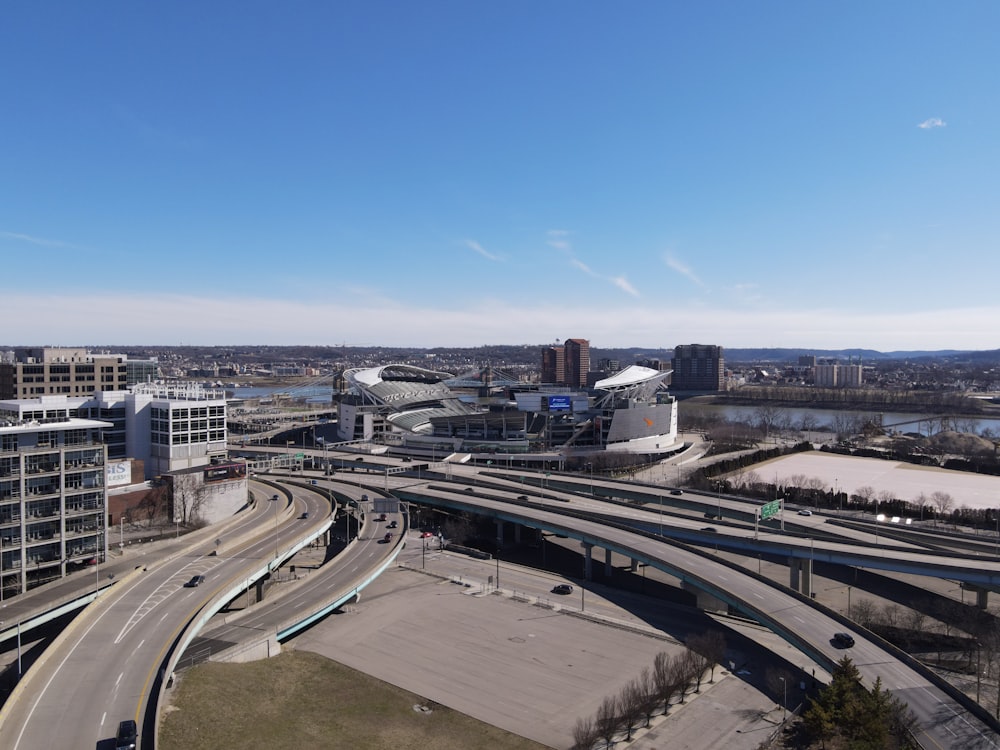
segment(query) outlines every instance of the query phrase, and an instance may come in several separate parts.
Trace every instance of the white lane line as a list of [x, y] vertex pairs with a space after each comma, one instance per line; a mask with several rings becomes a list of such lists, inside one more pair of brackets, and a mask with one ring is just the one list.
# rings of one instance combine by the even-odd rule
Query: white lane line
[[115, 683], [115, 686], [118, 687], [124, 675], [124, 672], [120, 674]]
[[106, 718], [107, 714], [105, 711], [102, 715], [100, 723], [100, 726], [103, 726]]

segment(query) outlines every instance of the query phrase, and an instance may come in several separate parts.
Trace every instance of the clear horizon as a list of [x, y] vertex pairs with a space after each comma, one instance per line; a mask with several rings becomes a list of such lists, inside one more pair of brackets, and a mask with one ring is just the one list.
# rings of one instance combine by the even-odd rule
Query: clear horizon
[[1000, 275], [1000, 149], [994, 127], [1000, 116], [1000, 5], [984, 0], [939, 4], [898, 0], [832, 6], [786, 2], [689, 4], [640, 0], [624, 10], [592, 0], [488, 5], [450, 1], [275, 4], [260, 2], [148, 5], [113, 0], [98, 6], [56, 1], [5, 6], [0, 17], [0, 89], [7, 104], [3, 123], [0, 240], [8, 281], [0, 300], [6, 339], [62, 345], [97, 339], [208, 346], [219, 340], [259, 341], [261, 345], [476, 347], [527, 336], [547, 341], [582, 335], [596, 348], [672, 347], [697, 341], [732, 348], [872, 349], [878, 352], [1000, 349], [995, 279]]

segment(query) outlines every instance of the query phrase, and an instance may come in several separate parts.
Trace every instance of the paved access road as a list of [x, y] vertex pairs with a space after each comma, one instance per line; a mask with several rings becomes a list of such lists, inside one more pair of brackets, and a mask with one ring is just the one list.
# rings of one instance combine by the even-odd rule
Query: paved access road
[[[0, 728], [0, 746], [6, 750], [30, 750], [50, 748], [92, 750], [111, 746], [119, 720], [135, 719], [140, 727], [140, 746], [152, 747], [155, 705], [149, 701], [158, 685], [158, 674], [171, 643], [214, 596], [233, 585], [264, 560], [271, 559], [283, 539], [286, 546], [302, 535], [301, 511], [308, 511], [313, 519], [330, 511], [326, 500], [316, 492], [298, 492], [285, 524], [277, 507], [288, 500], [261, 503], [260, 511], [229, 530], [218, 546], [211, 542], [132, 576], [101, 596], [97, 602], [80, 615], [23, 679], [21, 698], [4, 707], [4, 720]], [[270, 497], [274, 490], [261, 485], [254, 488], [257, 497]], [[206, 577], [196, 588], [183, 585], [197, 574]], [[241, 536], [251, 541], [237, 542]], [[271, 516], [279, 520], [272, 526]]]

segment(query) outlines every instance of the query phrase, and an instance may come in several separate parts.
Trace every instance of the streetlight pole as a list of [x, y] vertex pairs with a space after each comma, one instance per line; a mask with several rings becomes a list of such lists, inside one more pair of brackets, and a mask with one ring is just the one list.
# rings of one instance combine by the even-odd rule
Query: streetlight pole
[[847, 617], [851, 619], [851, 587], [849, 584], [847, 587]]

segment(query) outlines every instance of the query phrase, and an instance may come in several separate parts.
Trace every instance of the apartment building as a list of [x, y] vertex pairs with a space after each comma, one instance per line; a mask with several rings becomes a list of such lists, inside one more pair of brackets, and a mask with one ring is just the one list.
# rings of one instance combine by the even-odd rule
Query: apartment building
[[542, 349], [542, 382], [548, 384], [565, 385], [575, 388], [586, 387], [590, 370], [590, 353], [589, 340], [574, 338], [565, 340], [563, 345], [548, 346]]
[[102, 441], [102, 431], [111, 425], [98, 419], [54, 419], [0, 420], [0, 590], [5, 595], [20, 593], [35, 585], [63, 576], [69, 571], [85, 565], [99, 565], [105, 558], [107, 547], [105, 515], [107, 506], [106, 467], [106, 449]]
[[725, 389], [725, 366], [723, 348], [718, 346], [693, 344], [675, 347], [671, 365], [673, 372], [671, 386], [673, 391], [720, 391]]

